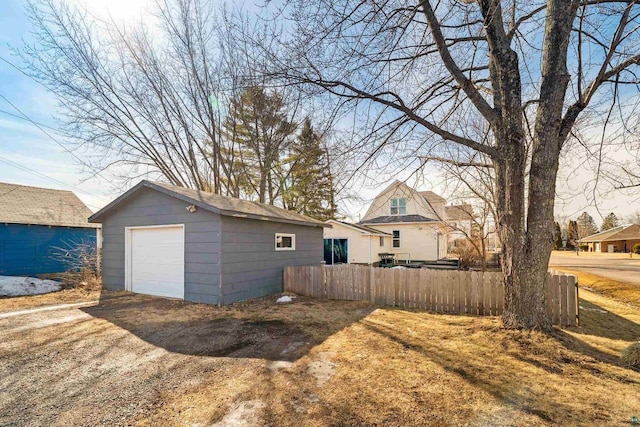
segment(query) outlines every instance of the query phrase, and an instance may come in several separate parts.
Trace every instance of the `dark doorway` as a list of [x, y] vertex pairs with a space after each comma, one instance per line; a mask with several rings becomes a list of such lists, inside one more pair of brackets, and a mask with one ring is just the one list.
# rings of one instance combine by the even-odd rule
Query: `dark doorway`
[[342, 264], [348, 263], [348, 239], [324, 239], [324, 260], [327, 265]]

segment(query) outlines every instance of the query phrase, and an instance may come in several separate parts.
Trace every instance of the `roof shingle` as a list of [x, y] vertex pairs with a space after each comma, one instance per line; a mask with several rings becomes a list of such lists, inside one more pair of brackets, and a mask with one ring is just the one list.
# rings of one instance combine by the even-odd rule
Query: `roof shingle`
[[99, 225], [88, 223], [88, 217], [93, 213], [72, 191], [59, 190], [35, 187], [6, 183], [0, 183], [0, 223], [27, 224], [38, 225], [95, 228]]
[[204, 191], [196, 190], [164, 183], [144, 180], [113, 201], [91, 217], [89, 221], [96, 222], [105, 214], [141, 188], [147, 187], [178, 198], [207, 210], [226, 216], [245, 217], [257, 219], [293, 223], [321, 227], [331, 227], [320, 221], [271, 205], [224, 196]]

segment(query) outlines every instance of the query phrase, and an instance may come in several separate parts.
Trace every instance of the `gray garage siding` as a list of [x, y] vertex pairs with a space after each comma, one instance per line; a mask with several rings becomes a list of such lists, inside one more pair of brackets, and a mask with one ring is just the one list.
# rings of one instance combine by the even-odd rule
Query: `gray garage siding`
[[[262, 296], [283, 291], [283, 267], [290, 265], [318, 265], [323, 259], [323, 233], [322, 228], [222, 216], [222, 251], [223, 303], [228, 304], [238, 301]], [[296, 251], [275, 251], [275, 233], [291, 233], [296, 235]]]
[[106, 214], [102, 221], [103, 233], [102, 265], [103, 273], [103, 284], [109, 290], [123, 290], [125, 282], [125, 227], [178, 224], [185, 224], [185, 300], [217, 304], [218, 298], [220, 231], [220, 216], [200, 208], [193, 214], [186, 210], [187, 203], [154, 190], [145, 188], [134, 194], [118, 208]]

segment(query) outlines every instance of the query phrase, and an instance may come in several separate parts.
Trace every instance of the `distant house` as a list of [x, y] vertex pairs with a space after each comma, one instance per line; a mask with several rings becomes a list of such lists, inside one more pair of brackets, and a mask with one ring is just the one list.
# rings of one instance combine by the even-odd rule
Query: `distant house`
[[363, 225], [355, 224], [334, 220], [325, 221], [333, 227], [324, 229], [324, 259], [327, 265], [348, 263], [361, 264], [373, 264], [379, 261], [379, 253], [390, 253], [392, 244], [392, 235]]
[[431, 191], [419, 192], [403, 183], [396, 180], [376, 197], [365, 215], [358, 224], [392, 235], [390, 252], [395, 254], [398, 260], [423, 261], [437, 260], [447, 256], [447, 227], [444, 221], [446, 200]]
[[626, 253], [632, 251], [634, 245], [640, 243], [640, 225], [634, 224], [630, 224], [620, 226], [580, 239], [580, 244], [587, 244], [589, 252], [622, 252]]
[[89, 218], [91, 222], [101, 223], [103, 232], [103, 287], [113, 290], [122, 290], [221, 305], [283, 291], [283, 267], [287, 266], [320, 264], [323, 258], [323, 228], [331, 225], [273, 206], [157, 182], [142, 181]]
[[67, 266], [59, 260], [61, 250], [82, 243], [96, 246], [98, 225], [89, 223], [88, 218], [92, 213], [87, 207], [73, 192], [5, 183], [0, 183], [0, 275], [32, 275], [63, 272]]
[[461, 204], [457, 205], [445, 206], [445, 221], [449, 227], [448, 234], [448, 251], [452, 250], [460, 239], [467, 239], [471, 236], [473, 219], [473, 207], [469, 204]]

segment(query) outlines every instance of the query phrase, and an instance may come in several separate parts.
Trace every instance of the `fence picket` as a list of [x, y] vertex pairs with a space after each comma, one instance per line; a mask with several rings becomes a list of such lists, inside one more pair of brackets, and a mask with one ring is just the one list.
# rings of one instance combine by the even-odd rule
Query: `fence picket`
[[[504, 311], [504, 289], [500, 273], [490, 272], [468, 272], [421, 269], [390, 269], [346, 264], [328, 267], [322, 266], [286, 266], [283, 270], [283, 289], [288, 292], [319, 298], [346, 300], [364, 300], [373, 304], [425, 310], [442, 313], [482, 315], [501, 315]], [[546, 311], [553, 325], [576, 325], [579, 319], [578, 288], [575, 276], [548, 273], [545, 287]]]

